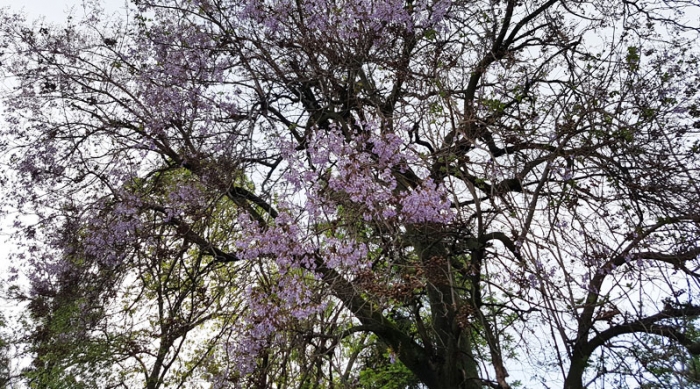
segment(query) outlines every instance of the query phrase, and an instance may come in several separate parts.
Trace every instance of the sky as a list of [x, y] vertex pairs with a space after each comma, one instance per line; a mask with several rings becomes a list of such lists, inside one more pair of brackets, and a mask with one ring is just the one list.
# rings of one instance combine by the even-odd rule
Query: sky
[[[34, 19], [42, 17], [51, 22], [59, 23], [65, 20], [66, 16], [70, 13], [79, 14], [83, 0], [0, 0], [0, 7], [9, 7], [14, 10], [21, 10], [27, 15], [29, 19]], [[116, 11], [123, 7], [125, 0], [95, 0], [106, 6], [106, 8]]]
[[31, 18], [36, 18], [40, 16], [43, 16], [52, 21], [58, 22], [64, 19], [67, 12], [74, 6], [80, 3], [80, 0], [0, 0], [0, 7], [4, 7], [8, 6], [14, 10], [23, 10]]

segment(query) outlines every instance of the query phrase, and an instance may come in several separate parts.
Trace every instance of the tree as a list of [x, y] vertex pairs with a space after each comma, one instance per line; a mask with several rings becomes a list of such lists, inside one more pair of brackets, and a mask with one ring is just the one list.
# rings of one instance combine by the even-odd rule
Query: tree
[[[192, 243], [167, 244], [167, 234], [152, 239], [149, 251], [137, 252], [124, 270], [107, 266], [91, 255], [74, 255], [85, 254], [79, 239], [72, 238], [81, 228], [64, 226], [64, 230], [71, 235], [64, 238], [72, 241], [73, 254], [63, 253], [60, 260], [69, 264], [66, 270], [55, 274], [51, 283], [33, 281], [31, 295], [23, 298], [29, 301], [28, 311], [36, 326], [29, 332], [27, 342], [35, 360], [23, 373], [31, 388], [72, 388], [129, 387], [135, 381], [150, 389], [171, 386], [199, 387], [193, 381], [194, 372], [211, 367], [212, 352], [220, 338], [226, 335], [227, 322], [236, 317], [237, 303], [231, 299], [238, 294], [231, 285], [241, 279], [233, 272], [203, 263], [201, 254], [187, 255]], [[192, 330], [209, 322], [208, 331], [199, 331], [194, 340]]]
[[4, 330], [7, 325], [3, 315], [0, 315], [0, 330], [3, 330], [0, 333], [0, 388], [7, 388], [10, 382], [11, 378], [11, 368], [10, 361], [11, 363], [10, 354], [11, 354], [10, 347], [10, 342], [8, 342], [8, 337]]
[[[405, 386], [418, 381], [429, 388], [509, 388], [522, 378], [508, 374], [518, 370], [568, 389], [612, 382], [618, 385], [673, 385], [670, 374], [693, 386], [686, 371], [656, 367], [646, 361], [664, 351], [649, 340], [675, 346], [674, 359], [694, 361], [700, 350], [694, 329], [700, 312], [698, 278], [700, 232], [698, 58], [692, 42], [700, 28], [687, 20], [698, 8], [685, 1], [622, 2], [389, 0], [299, 1], [136, 1], [119, 22], [96, 7], [86, 9], [86, 18], [63, 26], [31, 25], [6, 11], [3, 17], [4, 69], [17, 85], [5, 95], [7, 125], [1, 130], [6, 180], [14, 189], [6, 204], [34, 216], [31, 222], [18, 220], [35, 291], [77, 272], [110, 282], [90, 283], [107, 307], [120, 301], [173, 301], [187, 295], [193, 305], [173, 305], [189, 316], [184, 328], [203, 331], [213, 317], [225, 317], [226, 337], [214, 337], [213, 363], [195, 368], [217, 387], [346, 387], [382, 381], [361, 373], [368, 364], [396, 365], [385, 372], [407, 372]], [[151, 328], [164, 328], [178, 311], [154, 316]], [[127, 289], [137, 279], [146, 300]], [[207, 276], [232, 285], [221, 288]], [[166, 339], [185, 339], [180, 332]]]

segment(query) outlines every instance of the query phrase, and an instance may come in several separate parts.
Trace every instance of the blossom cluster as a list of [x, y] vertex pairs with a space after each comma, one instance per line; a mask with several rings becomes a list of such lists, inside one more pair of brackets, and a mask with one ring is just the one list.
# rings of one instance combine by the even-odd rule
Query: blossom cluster
[[[357, 228], [364, 229], [378, 223], [398, 230], [402, 225], [420, 223], [449, 223], [454, 216], [444, 186], [426, 176], [412, 187], [400, 186], [396, 179], [421, 161], [397, 134], [376, 134], [376, 126], [366, 122], [363, 133], [343, 134], [337, 127], [327, 131], [317, 131], [309, 141], [306, 151], [296, 151], [291, 143], [280, 145], [288, 169], [283, 179], [294, 194], [278, 205], [279, 215], [268, 225], [263, 225], [242, 214], [238, 221], [242, 232], [236, 242], [236, 255], [244, 260], [270, 259], [279, 276], [273, 285], [251, 288], [246, 293], [248, 307], [245, 330], [229, 351], [232, 357], [239, 362], [238, 371], [243, 374], [250, 373], [254, 367], [251, 363], [257, 353], [274, 341], [277, 329], [287, 327], [288, 321], [306, 318], [324, 308], [323, 302], [313, 297], [313, 285], [321, 278], [316, 272], [319, 262], [342, 275], [351, 275], [370, 268], [372, 254], [370, 246], [359, 237]], [[357, 227], [358, 222], [366, 227]]]
[[341, 40], [356, 39], [361, 38], [363, 34], [381, 35], [381, 30], [398, 27], [410, 32], [419, 29], [441, 30], [450, 7], [451, 1], [441, 0], [433, 2], [426, 0], [417, 1], [409, 6], [402, 0], [357, 0], [334, 2], [323, 0], [311, 0], [300, 2], [285, 0], [269, 3], [259, 0], [249, 0], [244, 2], [236, 12], [237, 18], [242, 21], [249, 21], [263, 27], [268, 34], [282, 36], [290, 26], [289, 22], [295, 19], [296, 12], [302, 12], [305, 16], [304, 22], [307, 29], [325, 37], [334, 36]]

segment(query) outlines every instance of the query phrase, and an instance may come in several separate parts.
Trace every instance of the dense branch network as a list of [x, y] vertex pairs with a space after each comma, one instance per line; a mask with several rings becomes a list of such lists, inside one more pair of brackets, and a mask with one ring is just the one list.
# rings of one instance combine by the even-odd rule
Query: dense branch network
[[[696, 330], [700, 236], [698, 57], [690, 44], [699, 27], [681, 22], [683, 11], [698, 11], [683, 1], [629, 2], [507, 1], [219, 1], [139, 1], [127, 10], [127, 22], [114, 22], [97, 8], [86, 9], [87, 18], [61, 27], [28, 24], [4, 10], [1, 42], [9, 48], [1, 68], [17, 82], [5, 98], [7, 124], [1, 131], [5, 180], [16, 188], [3, 204], [38, 216], [30, 224], [19, 218], [16, 224], [27, 243], [18, 257], [31, 275], [30, 316], [37, 325], [31, 348], [35, 363], [22, 376], [39, 387], [84, 380], [92, 363], [119, 366], [120, 374], [104, 373], [114, 387], [140, 381], [150, 388], [190, 384], [202, 376], [213, 386], [300, 387], [313, 382], [326, 387], [369, 387], [401, 377], [398, 386], [440, 388], [512, 388], [516, 369], [572, 389], [595, 383], [645, 381], [661, 387], [696, 381], [700, 372], [677, 371], [674, 362], [695, 363], [700, 345]], [[660, 350], [637, 352], [624, 345], [649, 339], [680, 346], [661, 368], [646, 363]], [[63, 350], [62, 332], [81, 348], [73, 354]], [[91, 317], [73, 330], [61, 320]], [[68, 368], [82, 355], [94, 355], [79, 363], [85, 370]], [[84, 292], [70, 291], [71, 283], [85, 285]], [[101, 309], [84, 302], [103, 301]]]

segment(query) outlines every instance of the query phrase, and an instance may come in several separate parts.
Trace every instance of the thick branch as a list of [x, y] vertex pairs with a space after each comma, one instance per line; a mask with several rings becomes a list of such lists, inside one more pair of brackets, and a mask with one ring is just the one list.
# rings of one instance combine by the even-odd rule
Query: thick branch
[[638, 333], [645, 333], [663, 336], [676, 341], [686, 347], [688, 351], [696, 355], [700, 353], [700, 345], [674, 327], [669, 325], [654, 324], [665, 319], [695, 317], [700, 316], [700, 306], [692, 306], [670, 307], [667, 306], [664, 310], [654, 315], [629, 323], [618, 325], [601, 332], [591, 339], [582, 350], [583, 354], [590, 355], [596, 348], [601, 346], [614, 337], [625, 334]]

